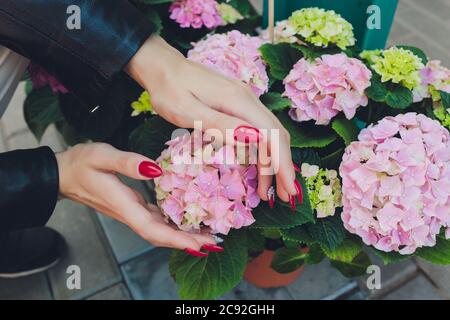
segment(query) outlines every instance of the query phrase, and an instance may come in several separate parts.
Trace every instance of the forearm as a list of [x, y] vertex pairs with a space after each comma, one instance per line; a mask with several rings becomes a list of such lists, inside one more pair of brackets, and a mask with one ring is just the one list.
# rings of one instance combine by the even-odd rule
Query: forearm
[[44, 225], [47, 222], [53, 211], [57, 201], [59, 185], [58, 168], [55, 156], [51, 149], [47, 147], [42, 147], [37, 149], [23, 150], [19, 150], [0, 154], [0, 230], [6, 230], [35, 227]]
[[96, 1], [88, 0], [81, 0], [76, 3], [81, 8], [81, 30], [69, 30], [66, 25], [69, 16], [66, 12], [67, 8], [74, 3], [70, 0], [0, 0], [0, 43], [38, 63], [54, 74], [69, 88], [85, 100], [94, 100], [95, 96], [101, 95], [110, 80], [123, 69], [153, 31], [153, 26], [150, 21], [126, 0], [100, 0]]

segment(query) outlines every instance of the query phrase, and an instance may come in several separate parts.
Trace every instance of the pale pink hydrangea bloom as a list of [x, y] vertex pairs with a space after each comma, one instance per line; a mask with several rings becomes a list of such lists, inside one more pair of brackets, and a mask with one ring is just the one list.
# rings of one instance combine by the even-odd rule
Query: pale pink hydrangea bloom
[[223, 24], [223, 20], [218, 10], [218, 3], [214, 0], [177, 0], [170, 6], [169, 10], [171, 19], [176, 21], [182, 28], [187, 28], [191, 27], [198, 29], [204, 26], [209, 29], [215, 28]]
[[420, 71], [421, 83], [418, 87], [413, 90], [414, 102], [419, 102], [426, 98], [430, 98], [431, 96], [430, 92], [438, 90], [450, 93], [450, 70], [442, 65], [441, 67], [441, 62], [437, 60], [430, 60], [424, 68]]
[[33, 88], [37, 88], [36, 89], [44, 87], [48, 85], [51, 89], [54, 94], [60, 93], [65, 94], [69, 92], [64, 85], [59, 82], [56, 77], [50, 74], [43, 68], [36, 64], [31, 63], [28, 68], [28, 72], [30, 75], [31, 80], [33, 84]]
[[225, 34], [218, 34], [210, 35], [204, 40], [198, 41], [188, 53], [188, 59], [197, 62], [230, 78], [242, 81], [250, 86], [258, 97], [268, 91], [268, 87], [269, 79], [267, 73], [265, 64], [258, 49], [264, 42], [259, 38], [243, 34], [238, 31], [232, 31]]
[[292, 107], [289, 113], [292, 119], [299, 122], [313, 120], [319, 125], [325, 125], [329, 124], [330, 120], [342, 110], [348, 119], [353, 118], [358, 107], [367, 105], [368, 99], [364, 92], [370, 85], [370, 81], [372, 74], [370, 70], [358, 59], [348, 57], [344, 54], [337, 54], [333, 55], [324, 55], [311, 62], [303, 58], [296, 63], [290, 73], [284, 80], [285, 90], [284, 95], [288, 97], [292, 102]]
[[362, 130], [357, 141], [347, 147], [340, 168], [340, 174], [342, 178], [343, 208], [342, 219], [347, 230], [360, 236], [366, 244], [387, 252], [396, 251], [402, 254], [411, 254], [418, 248], [435, 246], [436, 236], [441, 232], [441, 228], [445, 229], [447, 239], [450, 235], [450, 133], [436, 121], [421, 114], [408, 113], [382, 119], [379, 123]]
[[255, 165], [246, 165], [236, 154], [234, 147], [227, 145], [216, 150], [211, 143], [205, 142], [201, 133], [188, 134], [167, 142], [168, 148], [164, 150], [157, 160], [163, 170], [163, 175], [155, 179], [157, 198], [158, 204], [164, 214], [182, 230], [195, 232], [200, 230], [202, 226], [208, 226], [214, 233], [227, 234], [232, 229], [237, 229], [250, 225], [255, 221], [252, 215], [252, 211], [259, 203], [260, 199], [256, 191], [257, 187], [257, 169]]

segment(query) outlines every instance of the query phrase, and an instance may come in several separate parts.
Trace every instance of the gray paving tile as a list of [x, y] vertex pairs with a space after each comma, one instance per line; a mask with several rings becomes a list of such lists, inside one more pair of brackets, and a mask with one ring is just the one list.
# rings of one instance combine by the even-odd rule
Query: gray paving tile
[[130, 300], [131, 298], [129, 293], [127, 289], [123, 283], [121, 283], [106, 289], [88, 298], [87, 300]]
[[26, 96], [25, 91], [25, 87], [24, 82], [21, 82], [18, 87], [12, 98], [8, 107], [3, 115], [2, 120], [5, 135], [8, 137], [14, 133], [27, 129], [27, 125], [24, 119], [23, 112], [23, 103]]
[[127, 285], [133, 298], [140, 300], [146, 300], [179, 299], [177, 292], [177, 288], [176, 284], [169, 274], [168, 267], [169, 249], [156, 248], [145, 254], [127, 263], [122, 266], [122, 271], [124, 275], [126, 285]]
[[434, 15], [438, 18], [444, 20], [448, 19], [450, 12], [450, 1], [446, 0], [412, 0], [408, 0], [413, 4], [411, 5], [415, 5], [422, 10], [427, 12], [430, 14]]
[[398, 289], [390, 293], [383, 298], [383, 300], [445, 300], [439, 293], [433, 285], [422, 275], [420, 275]]
[[443, 294], [450, 300], [450, 266], [442, 266], [434, 265], [422, 259], [417, 259], [416, 261], [420, 269], [433, 281], [436, 286], [440, 288]]
[[296, 282], [286, 287], [293, 299], [300, 300], [307, 300], [322, 299], [332, 295], [339, 290], [350, 283], [352, 280], [346, 278], [330, 266], [329, 261], [325, 261], [317, 265], [312, 265], [306, 266], [304, 271]]
[[[150, 244], [135, 233], [127, 226], [111, 218], [101, 214], [98, 214], [99, 220], [104, 230], [115, 256], [117, 260], [120, 264], [125, 262], [141, 254], [146, 252], [152, 248]], [[149, 196], [148, 190], [141, 181], [134, 180], [124, 177], [120, 178], [128, 185], [139, 192], [148, 200]]]
[[381, 277], [381, 289], [374, 289], [370, 290], [367, 285], [367, 277], [364, 277], [358, 280], [360, 288], [366, 293], [369, 299], [376, 299], [399, 287], [413, 278], [418, 274], [417, 266], [415, 264], [412, 260], [407, 260], [396, 264], [384, 265], [380, 258], [371, 253], [371, 260], [373, 264], [380, 267]]
[[[121, 275], [104, 236], [91, 210], [86, 207], [68, 200], [64, 200], [59, 202], [54, 214], [50, 220], [49, 225], [58, 231], [65, 237], [68, 247], [68, 251], [60, 264], [49, 272], [50, 280], [55, 299], [81, 299], [121, 281]], [[81, 271], [81, 290], [69, 290], [66, 285], [68, 275], [66, 271], [69, 265], [76, 265], [80, 267]]]
[[398, 23], [394, 23], [391, 29], [391, 31], [388, 40], [388, 47], [400, 43], [403, 39], [404, 38], [408, 36], [411, 36], [412, 34], [409, 30], [402, 25]]
[[240, 284], [229, 293], [220, 298], [222, 300], [285, 300], [292, 299], [292, 297], [286, 288], [278, 288], [262, 289], [255, 286], [243, 280]]
[[48, 300], [52, 299], [51, 293], [45, 273], [41, 273], [34, 275], [30, 276], [16, 279], [0, 279], [0, 300]]

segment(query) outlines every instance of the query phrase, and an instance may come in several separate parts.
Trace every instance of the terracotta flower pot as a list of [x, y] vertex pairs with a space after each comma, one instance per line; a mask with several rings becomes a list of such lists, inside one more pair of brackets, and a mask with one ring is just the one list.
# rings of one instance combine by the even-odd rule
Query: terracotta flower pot
[[301, 267], [295, 271], [290, 273], [282, 274], [277, 272], [271, 268], [271, 264], [275, 251], [264, 250], [260, 255], [249, 262], [246, 269], [244, 273], [244, 279], [250, 283], [258, 287], [263, 288], [270, 288], [286, 286], [292, 283], [299, 277], [303, 270], [304, 266]]

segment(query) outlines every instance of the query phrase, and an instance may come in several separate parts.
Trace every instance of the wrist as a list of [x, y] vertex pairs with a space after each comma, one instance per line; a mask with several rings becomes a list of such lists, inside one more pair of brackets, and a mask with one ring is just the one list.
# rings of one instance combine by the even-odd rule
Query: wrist
[[170, 75], [177, 66], [186, 60], [182, 54], [174, 48], [169, 45], [166, 41], [157, 35], [153, 35], [146, 40], [146, 41], [131, 60], [126, 67], [125, 70], [129, 75], [143, 87], [152, 92], [153, 85]]

